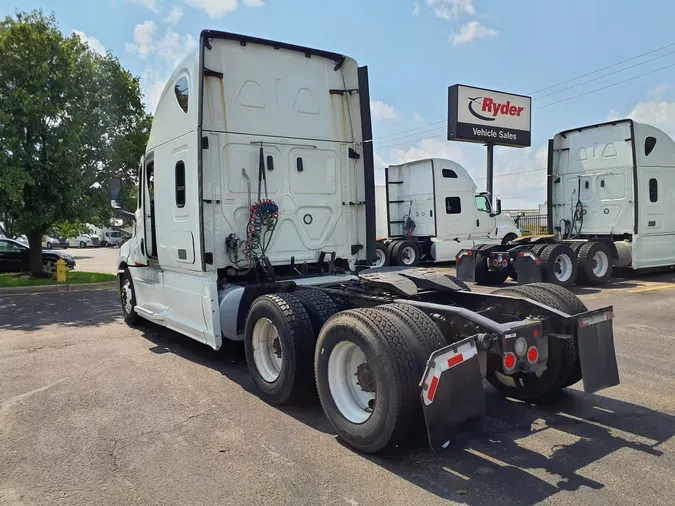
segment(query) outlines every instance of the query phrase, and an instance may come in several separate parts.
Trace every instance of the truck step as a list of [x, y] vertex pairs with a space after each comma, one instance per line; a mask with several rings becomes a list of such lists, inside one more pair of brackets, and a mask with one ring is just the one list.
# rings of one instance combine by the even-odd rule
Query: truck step
[[166, 312], [158, 308], [150, 307], [146, 307], [137, 305], [134, 309], [138, 313], [142, 316], [156, 323], [163, 323], [165, 319]]

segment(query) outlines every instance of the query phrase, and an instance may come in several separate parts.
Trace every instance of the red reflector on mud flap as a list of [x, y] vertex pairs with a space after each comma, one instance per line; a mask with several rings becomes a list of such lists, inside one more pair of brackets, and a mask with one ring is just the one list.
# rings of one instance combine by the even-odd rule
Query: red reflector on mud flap
[[438, 386], [439, 380], [438, 376], [434, 376], [431, 381], [427, 397], [428, 397], [429, 401], [433, 401]]
[[462, 354], [455, 355], [457, 356], [452, 357], [447, 361], [450, 368], [455, 366], [462, 362], [464, 358]]

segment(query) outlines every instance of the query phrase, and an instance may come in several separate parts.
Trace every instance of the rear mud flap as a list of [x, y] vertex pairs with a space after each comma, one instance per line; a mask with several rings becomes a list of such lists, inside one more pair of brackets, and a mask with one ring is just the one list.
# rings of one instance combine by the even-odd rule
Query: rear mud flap
[[594, 393], [606, 388], [617, 385], [620, 383], [613, 336], [612, 319], [612, 312], [606, 310], [597, 312], [588, 316], [583, 316], [579, 319], [578, 340], [578, 348], [585, 393]]
[[529, 256], [519, 256], [516, 260], [516, 271], [518, 284], [527, 284], [541, 282], [542, 280], [542, 271], [538, 260]]
[[466, 282], [475, 282], [475, 269], [476, 255], [473, 251], [467, 250], [461, 250], [457, 257], [456, 268], [457, 278]]
[[423, 378], [422, 403], [430, 445], [433, 450], [447, 447], [454, 438], [455, 433], [464, 423], [484, 415], [486, 409], [478, 354], [474, 337], [441, 349], [431, 355]]

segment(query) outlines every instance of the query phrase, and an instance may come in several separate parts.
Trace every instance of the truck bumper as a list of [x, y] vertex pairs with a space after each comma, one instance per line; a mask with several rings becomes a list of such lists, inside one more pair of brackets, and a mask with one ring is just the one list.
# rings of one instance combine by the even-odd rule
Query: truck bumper
[[[483, 380], [486, 370], [487, 352], [479, 350], [477, 336], [473, 336], [438, 350], [430, 356], [421, 383], [421, 398], [430, 446], [435, 450], [447, 447], [458, 430], [485, 413], [486, 406], [483, 388]], [[560, 339], [576, 339], [583, 379], [584, 392], [591, 393], [620, 384], [614, 345], [612, 323], [613, 313], [611, 306], [568, 317], [566, 321], [574, 335], [554, 335]], [[516, 331], [498, 337], [493, 341], [502, 354], [513, 354], [513, 345], [518, 337], [526, 337], [528, 348], [535, 343], [538, 347], [542, 358], [548, 355], [538, 333], [540, 326], [521, 326]], [[521, 365], [521, 357], [513, 372], [522, 372], [526, 369], [531, 373], [546, 367], [542, 362]], [[489, 353], [496, 353], [494, 346]]]

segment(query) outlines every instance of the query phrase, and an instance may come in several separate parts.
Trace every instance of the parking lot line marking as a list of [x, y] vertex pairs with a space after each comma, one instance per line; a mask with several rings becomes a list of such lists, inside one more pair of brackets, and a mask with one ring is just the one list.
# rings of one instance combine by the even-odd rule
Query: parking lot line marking
[[663, 290], [668, 289], [675, 288], [675, 282], [674, 284], [670, 284], [655, 286], [654, 287], [642, 288], [628, 291], [628, 293], [641, 293], [645, 292]]

